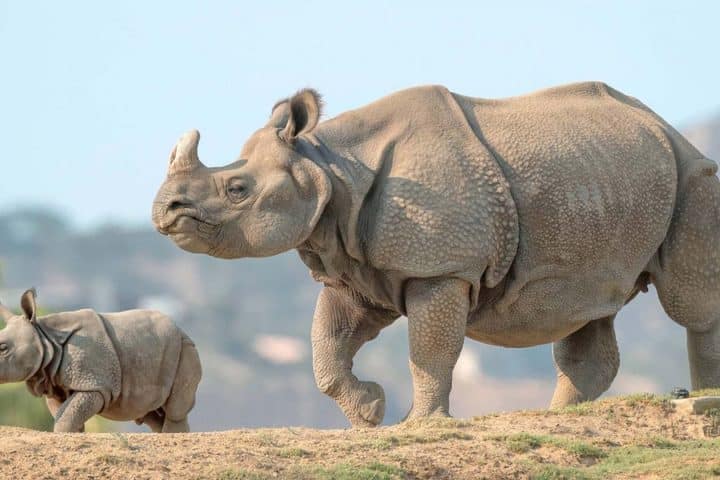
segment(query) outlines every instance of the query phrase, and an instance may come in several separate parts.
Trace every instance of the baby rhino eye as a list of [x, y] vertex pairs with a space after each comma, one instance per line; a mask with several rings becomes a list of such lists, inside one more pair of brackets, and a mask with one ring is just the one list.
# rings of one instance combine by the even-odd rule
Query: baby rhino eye
[[4, 343], [0, 343], [0, 353], [4, 353], [8, 351], [8, 345]]

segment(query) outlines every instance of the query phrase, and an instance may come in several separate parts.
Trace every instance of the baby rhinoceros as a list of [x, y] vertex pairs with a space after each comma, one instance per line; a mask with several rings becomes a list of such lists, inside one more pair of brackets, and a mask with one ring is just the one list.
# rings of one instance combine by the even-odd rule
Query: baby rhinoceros
[[21, 297], [22, 315], [15, 315], [0, 304], [0, 316], [8, 324], [0, 333], [0, 383], [25, 381], [32, 394], [46, 397], [47, 405], [55, 420], [54, 432], [82, 432], [86, 421], [97, 414], [112, 420], [123, 421], [135, 420], [138, 424], [145, 423], [155, 432], [185, 432], [189, 430], [187, 417], [195, 402], [195, 393], [201, 377], [201, 365], [194, 342], [164, 314], [147, 310], [134, 310], [116, 313], [99, 314], [89, 309], [54, 314], [38, 317], [34, 290], [28, 290]]

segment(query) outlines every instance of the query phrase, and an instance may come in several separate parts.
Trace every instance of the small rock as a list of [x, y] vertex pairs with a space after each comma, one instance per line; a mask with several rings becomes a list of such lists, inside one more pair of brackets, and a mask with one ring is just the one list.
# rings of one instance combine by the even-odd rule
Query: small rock
[[670, 394], [673, 398], [678, 399], [690, 398], [689, 397], [689, 392], [687, 389], [680, 387], [675, 387], [671, 392]]
[[701, 414], [705, 413], [707, 410], [711, 409], [720, 408], [720, 396], [704, 396], [700, 397], [679, 399], [670, 400], [675, 406], [676, 410], [684, 413]]

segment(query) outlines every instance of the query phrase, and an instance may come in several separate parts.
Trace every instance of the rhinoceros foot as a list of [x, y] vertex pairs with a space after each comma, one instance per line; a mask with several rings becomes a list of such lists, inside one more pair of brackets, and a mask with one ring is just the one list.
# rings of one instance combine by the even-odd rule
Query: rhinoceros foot
[[355, 412], [348, 412], [348, 417], [353, 427], [374, 427], [381, 423], [384, 417], [385, 411], [385, 396], [383, 388], [377, 383], [368, 381], [359, 382], [361, 387], [357, 392], [359, 396]]

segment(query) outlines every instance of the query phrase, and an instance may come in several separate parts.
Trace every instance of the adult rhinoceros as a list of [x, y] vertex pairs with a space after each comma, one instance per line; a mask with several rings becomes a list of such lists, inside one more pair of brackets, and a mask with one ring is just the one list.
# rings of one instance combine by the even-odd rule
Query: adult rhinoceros
[[715, 165], [644, 104], [602, 83], [579, 83], [500, 101], [462, 96], [439, 86], [413, 87], [319, 124], [322, 104], [316, 91], [304, 90], [274, 106], [269, 122], [247, 141], [238, 160], [222, 168], [207, 168], [197, 159], [198, 131], [186, 133], [171, 154], [168, 177], [154, 201], [153, 219], [157, 229], [187, 251], [224, 258], [261, 257], [295, 249], [323, 286], [312, 325], [313, 365], [318, 387], [336, 400], [354, 426], [377, 425], [384, 416], [384, 392], [377, 383], [360, 381], [350, 372], [356, 351], [402, 314], [408, 317], [411, 368], [415, 396], [409, 416], [448, 415], [452, 372], [466, 336], [490, 344], [519, 348], [551, 342], [559, 376], [551, 405], [555, 407], [596, 398], [610, 386], [620, 362], [612, 323], [618, 310], [649, 283], [654, 283], [667, 314], [686, 328], [693, 388], [720, 386], [720, 192]]

